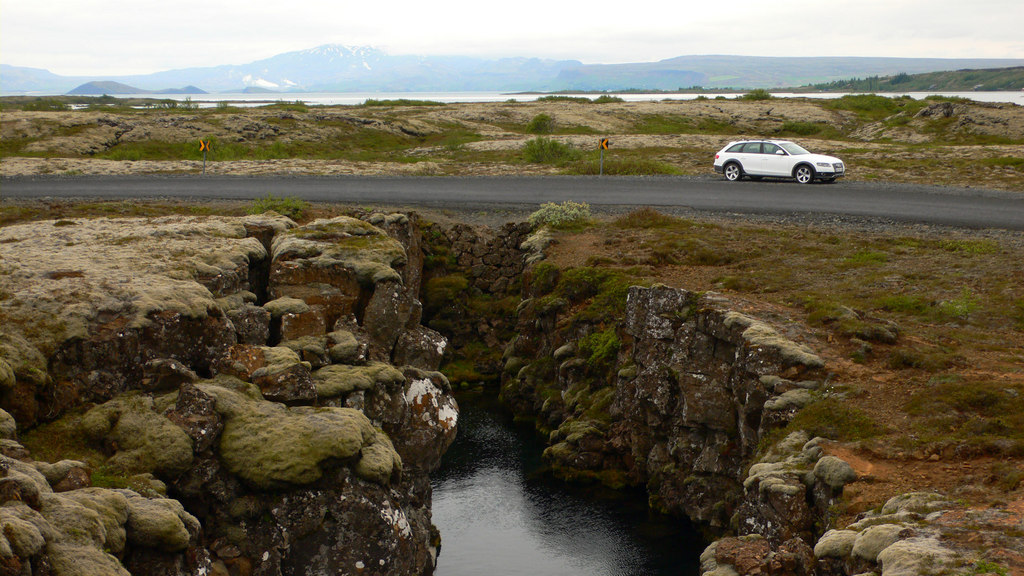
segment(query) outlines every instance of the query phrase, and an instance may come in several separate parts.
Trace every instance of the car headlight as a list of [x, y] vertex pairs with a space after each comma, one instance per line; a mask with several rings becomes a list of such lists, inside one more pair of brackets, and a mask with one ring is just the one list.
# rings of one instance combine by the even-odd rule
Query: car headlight
[[818, 162], [815, 164], [819, 167], [830, 168], [832, 168], [832, 164], [827, 162]]

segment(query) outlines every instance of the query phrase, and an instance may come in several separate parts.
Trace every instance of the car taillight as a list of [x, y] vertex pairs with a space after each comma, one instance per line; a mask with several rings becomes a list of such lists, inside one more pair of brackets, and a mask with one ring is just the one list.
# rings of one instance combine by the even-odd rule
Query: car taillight
[[715, 157], [716, 160], [719, 159], [720, 155], [718, 154], [716, 154]]

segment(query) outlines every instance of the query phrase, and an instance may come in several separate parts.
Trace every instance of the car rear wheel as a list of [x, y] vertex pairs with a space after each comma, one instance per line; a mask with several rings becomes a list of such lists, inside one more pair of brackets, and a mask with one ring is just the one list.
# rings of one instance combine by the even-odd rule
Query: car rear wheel
[[742, 175], [742, 171], [740, 167], [737, 163], [729, 163], [725, 165], [723, 173], [726, 179], [730, 181], [738, 181]]
[[794, 176], [797, 182], [801, 184], [808, 184], [812, 182], [814, 178], [814, 173], [813, 169], [806, 165], [802, 165], [797, 167], [794, 173]]

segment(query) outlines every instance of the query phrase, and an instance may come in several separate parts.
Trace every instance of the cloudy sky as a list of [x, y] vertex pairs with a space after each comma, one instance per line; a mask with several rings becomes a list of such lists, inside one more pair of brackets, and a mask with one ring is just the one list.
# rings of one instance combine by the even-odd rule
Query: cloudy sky
[[377, 46], [391, 54], [507, 56], [530, 56], [604, 63], [655, 61], [682, 55], [711, 54], [782, 56], [846, 56], [1024, 58], [1024, 2], [1017, 0], [676, 0], [561, 2], [557, 0], [521, 0], [493, 3], [480, 0], [358, 0], [28, 0], [0, 0], [0, 63], [46, 69], [62, 75], [114, 75], [147, 73], [177, 68], [245, 63], [282, 53], [330, 43]]

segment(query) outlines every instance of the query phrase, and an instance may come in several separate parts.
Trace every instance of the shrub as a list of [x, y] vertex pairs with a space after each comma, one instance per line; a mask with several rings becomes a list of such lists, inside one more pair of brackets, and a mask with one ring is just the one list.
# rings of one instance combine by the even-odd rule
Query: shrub
[[616, 103], [621, 103], [625, 101], [621, 97], [605, 95], [602, 95], [592, 101], [597, 104]]
[[590, 206], [586, 203], [579, 203], [571, 201], [566, 201], [560, 204], [552, 203], [543, 203], [540, 208], [529, 216], [529, 223], [534, 227], [548, 225], [557, 228], [561, 228], [574, 225], [582, 225], [590, 221], [591, 217]]
[[739, 97], [740, 99], [745, 100], [759, 101], [768, 100], [772, 99], [773, 97], [768, 90], [762, 89], [755, 89]]
[[532, 163], [553, 164], [566, 163], [576, 159], [579, 155], [578, 151], [569, 145], [553, 140], [541, 137], [527, 141], [523, 148], [523, 156], [526, 161]]
[[255, 200], [253, 204], [248, 211], [251, 214], [259, 214], [268, 211], [275, 211], [294, 220], [300, 219], [305, 211], [308, 207], [308, 203], [300, 199], [293, 197], [276, 197], [269, 193], [266, 197]]
[[538, 98], [536, 102], [559, 102], [582, 103], [588, 104], [592, 102], [589, 98], [583, 97], [574, 97], [559, 95], [551, 95]]
[[542, 113], [535, 116], [527, 125], [527, 132], [535, 134], [549, 134], [553, 132], [555, 127], [554, 119], [549, 114]]

